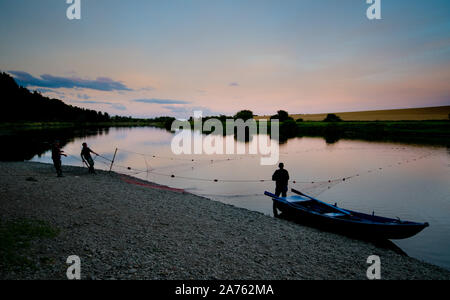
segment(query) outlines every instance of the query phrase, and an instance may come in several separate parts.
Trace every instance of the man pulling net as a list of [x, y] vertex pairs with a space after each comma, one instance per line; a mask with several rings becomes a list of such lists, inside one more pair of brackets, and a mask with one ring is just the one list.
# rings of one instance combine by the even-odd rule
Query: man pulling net
[[87, 143], [83, 143], [82, 146], [81, 157], [84, 163], [88, 166], [89, 172], [90, 173], [92, 174], [96, 174], [94, 167], [94, 161], [91, 156], [91, 152], [92, 153], [98, 156], [99, 155], [88, 147]]

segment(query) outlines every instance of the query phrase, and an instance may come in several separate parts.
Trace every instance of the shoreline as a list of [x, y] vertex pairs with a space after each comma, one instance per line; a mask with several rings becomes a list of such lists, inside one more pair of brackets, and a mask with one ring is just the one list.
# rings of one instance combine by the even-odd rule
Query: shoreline
[[[192, 194], [164, 188], [153, 188], [162, 186], [133, 177], [112, 172], [99, 171], [97, 176], [88, 175], [86, 168], [63, 166], [64, 178], [57, 178], [52, 165], [32, 162], [0, 162], [0, 220], [5, 221], [23, 218], [45, 221], [59, 230], [59, 235], [50, 239], [38, 239], [32, 243], [27, 255], [36, 263], [36, 269], [30, 268], [12, 272], [0, 271], [0, 279], [66, 279], [67, 256], [78, 255], [81, 259], [81, 279], [169, 279], [179, 280], [200, 279], [239, 280], [352, 279], [366, 279], [367, 258], [372, 255], [380, 255], [382, 279], [450, 279], [450, 272], [442, 268], [399, 254], [392, 250], [378, 247], [373, 244], [270, 217], [261, 213], [239, 208]], [[120, 177], [129, 178], [142, 184], [130, 183]]]

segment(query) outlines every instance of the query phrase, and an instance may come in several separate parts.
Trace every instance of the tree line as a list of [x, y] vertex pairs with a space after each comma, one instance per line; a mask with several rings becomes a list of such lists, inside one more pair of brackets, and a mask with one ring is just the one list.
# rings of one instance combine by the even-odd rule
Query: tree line
[[4, 73], [0, 73], [0, 92], [2, 95], [2, 108], [0, 111], [0, 122], [22, 122], [26, 121], [39, 122], [60, 122], [107, 122], [112, 120], [108, 113], [81, 108], [65, 104], [62, 100], [47, 98], [36, 91], [32, 92], [25, 88], [18, 85], [14, 79], [8, 74]]

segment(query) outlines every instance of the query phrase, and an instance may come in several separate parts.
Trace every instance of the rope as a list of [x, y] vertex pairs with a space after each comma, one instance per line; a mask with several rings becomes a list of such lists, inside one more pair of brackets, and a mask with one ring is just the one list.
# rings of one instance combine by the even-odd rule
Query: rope
[[[215, 163], [221, 162], [234, 161], [255, 156], [251, 155], [244, 157], [210, 160], [212, 159], [190, 159], [166, 157], [155, 155], [139, 153], [127, 150], [121, 149], [120, 150], [130, 153], [143, 156], [146, 169], [139, 169], [115, 163], [113, 166], [123, 169], [118, 173], [134, 176], [142, 174], [147, 174], [147, 179], [149, 174], [175, 179], [216, 183], [265, 183], [272, 182], [272, 179], [266, 178], [249, 180], [229, 179], [216, 179], [184, 176], [180, 176], [173, 174], [167, 174], [156, 171], [158, 169], [151, 169], [147, 159], [150, 155], [153, 158], [173, 160], [186, 162], [184, 166], [192, 165], [190, 163], [204, 163], [208, 162]], [[433, 153], [426, 153], [414, 158], [406, 159], [393, 163], [383, 167], [375, 168], [353, 174], [353, 175], [325, 180], [290, 180], [290, 184], [306, 184], [311, 185], [302, 189], [315, 196], [317, 196], [338, 184], [347, 182], [352, 179], [363, 175], [372, 173], [386, 169], [401, 166], [410, 163], [415, 162], [433, 155]], [[133, 179], [123, 176], [119, 179], [127, 183], [150, 188], [185, 193], [185, 190], [141, 182]], [[210, 197], [228, 197], [239, 198], [256, 196], [260, 196], [259, 192], [249, 194], [198, 194], [199, 196]], [[101, 155], [96, 155], [93, 161], [99, 162], [109, 169], [112, 159]], [[77, 156], [68, 154], [69, 157], [81, 162], [82, 167], [86, 166], [81, 158]], [[13, 174], [0, 174], [0, 176], [8, 176], [25, 177], [31, 175]], [[308, 150], [294, 152], [296, 153], [317, 151], [322, 149], [310, 149]], [[361, 150], [361, 148], [346, 148], [336, 150]], [[392, 150], [404, 150], [407, 148], [397, 147], [393, 147]], [[173, 166], [166, 166], [159, 169], [169, 168]], [[283, 155], [289, 155], [289, 153], [283, 153]]]
[[226, 197], [239, 198], [255, 196], [259, 196], [263, 195], [261, 193], [243, 194], [208, 194], [194, 193], [197, 195], [205, 197]]
[[[272, 182], [272, 179], [265, 178], [261, 179], [250, 180], [228, 179], [216, 179], [196, 177], [182, 176], [178, 176], [174, 174], [167, 174], [154, 171], [149, 169], [145, 170], [128, 167], [117, 164], [114, 165], [118, 167], [125, 169], [129, 171], [135, 171], [134, 175], [144, 173], [151, 174], [164, 177], [195, 181], [206, 182], [211, 182], [216, 183], [220, 182], [225, 183], [261, 183]], [[345, 182], [362, 175], [366, 173], [370, 173], [382, 170], [387, 167], [380, 167], [357, 173], [349, 176], [329, 179], [327, 180], [315, 180], [307, 181], [303, 179], [301, 180], [289, 180], [293, 184], [325, 184], [334, 185], [341, 182]], [[392, 167], [395, 165], [400, 165], [408, 163], [422, 159], [433, 154], [427, 154], [414, 159], [407, 159], [396, 163], [388, 165], [388, 167]], [[149, 156], [149, 154], [144, 154], [126, 150], [122, 149], [120, 150], [139, 155], [145, 156]], [[186, 159], [178, 158], [173, 159], [175, 160], [186, 161]], [[152, 157], [157, 158], [163, 158], [155, 155], [151, 155]], [[111, 161], [110, 159], [100, 156], [100, 157], [105, 159]], [[404, 148], [392, 148], [395, 149], [406, 149]], [[205, 160], [196, 160], [199, 161], [207, 161]]]
[[[139, 153], [121, 148], [117, 148], [117, 149], [125, 152], [143, 156], [146, 157], [156, 158], [169, 160], [180, 161], [203, 162], [202, 161], [214, 162], [217, 161], [233, 161], [243, 159], [243, 157], [236, 158], [232, 159], [233, 158], [219, 159], [215, 159], [217, 160], [211, 159], [195, 159], [189, 158], [171, 157], [163, 156], [152, 154]], [[257, 157], [257, 155], [253, 155], [249, 154], [244, 156], [247, 157], [252, 156]]]

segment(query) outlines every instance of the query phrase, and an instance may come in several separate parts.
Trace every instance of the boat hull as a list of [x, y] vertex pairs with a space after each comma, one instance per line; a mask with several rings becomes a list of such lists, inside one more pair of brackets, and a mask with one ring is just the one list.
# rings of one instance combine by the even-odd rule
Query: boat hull
[[403, 222], [398, 220], [374, 216], [346, 210], [351, 214], [352, 218], [333, 217], [327, 216], [308, 209], [309, 208], [302, 208], [300, 204], [296, 206], [289, 203], [285, 203], [274, 199], [274, 203], [281, 214], [279, 217], [286, 219], [293, 220], [299, 223], [319, 228], [325, 230], [339, 233], [354, 237], [370, 240], [389, 239], [403, 239], [411, 237], [422, 231], [425, 228], [429, 226], [427, 223]]

